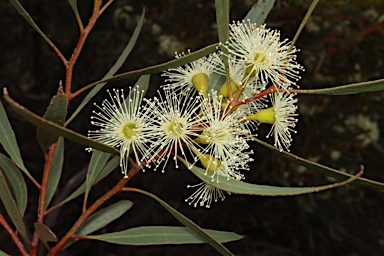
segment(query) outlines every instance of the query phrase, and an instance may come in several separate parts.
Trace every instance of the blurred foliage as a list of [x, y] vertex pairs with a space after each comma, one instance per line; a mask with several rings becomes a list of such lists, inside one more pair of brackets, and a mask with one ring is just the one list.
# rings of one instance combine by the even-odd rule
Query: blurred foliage
[[[288, 198], [230, 196], [226, 201], [212, 205], [212, 209], [195, 209], [185, 204], [183, 199], [193, 192], [186, 189], [186, 184], [194, 184], [198, 180], [181, 168], [177, 171], [169, 170], [164, 174], [148, 172], [133, 179], [130, 185], [147, 190], [157, 195], [201, 226], [231, 231], [248, 236], [243, 240], [228, 245], [229, 249], [239, 255], [279, 256], [284, 255], [365, 255], [384, 255], [384, 214], [383, 193], [369, 187], [350, 185], [321, 193]], [[214, 1], [177, 0], [141, 1], [116, 0], [95, 26], [75, 67], [74, 78], [74, 89], [100, 79], [113, 63], [129, 39], [144, 5], [147, 11], [145, 25], [133, 52], [121, 71], [127, 71], [159, 63], [173, 58], [175, 51], [195, 50], [217, 41], [214, 6]], [[299, 61], [307, 68], [299, 85], [304, 89], [312, 89], [384, 78], [383, 56], [384, 48], [384, 2], [379, 0], [323, 0], [318, 6], [298, 41]], [[295, 137], [291, 152], [301, 156], [355, 174], [363, 163], [366, 178], [384, 181], [382, 170], [384, 145], [380, 128], [384, 126], [384, 92], [345, 96], [300, 96], [298, 133]], [[1, 1], [0, 6], [0, 31], [4, 32], [0, 40], [0, 58], [3, 64], [0, 73], [1, 88], [6, 86], [17, 101], [41, 116], [55, 92], [60, 79], [64, 79], [64, 68], [55, 54], [7, 1]], [[256, 158], [247, 179], [254, 183], [286, 186], [319, 185], [331, 180], [279, 157], [255, 144]], [[79, 30], [67, 1], [20, 1], [39, 26], [68, 57], [76, 43]], [[63, 255], [120, 255], [128, 253], [132, 255], [217, 255], [209, 246], [175, 246], [127, 247], [89, 241], [82, 241], [70, 247]], [[129, 213], [105, 228], [110, 232], [133, 226], [175, 224], [175, 220], [157, 204], [139, 195], [119, 194], [110, 204], [120, 199], [130, 199], [136, 204]], [[283, 38], [292, 38], [311, 0], [278, 0], [267, 20], [267, 25], [281, 30]], [[43, 165], [36, 138], [36, 129], [8, 110], [26, 163], [34, 176], [39, 176]], [[84, 168], [90, 157], [81, 147], [69, 142], [65, 145], [67, 158], [63, 174], [65, 181], [76, 175], [82, 181], [85, 177]], [[79, 199], [54, 213], [67, 218], [46, 218], [59, 238], [80, 213], [81, 201]], [[251, 0], [237, 1], [231, 3], [231, 19], [242, 19], [253, 4]], [[87, 121], [92, 107], [88, 106], [69, 127], [85, 135], [90, 125]], [[106, 192], [120, 177], [120, 172], [116, 171], [93, 191], [90, 201]], [[77, 1], [83, 21], [89, 18], [92, 1]], [[365, 125], [347, 123], [346, 119], [361, 114], [367, 119]], [[151, 96], [162, 83], [160, 75], [152, 75], [151, 80]], [[376, 126], [380, 135], [371, 137], [368, 144], [361, 142], [362, 135], [370, 135]], [[132, 81], [112, 82], [107, 87], [128, 87]], [[0, 244], [9, 243], [5, 230], [0, 229]], [[32, 190], [29, 205], [37, 205], [37, 198]], [[35, 213], [31, 211], [25, 217], [31, 224], [35, 218]], [[74, 185], [60, 184], [59, 194]], [[261, 139], [269, 131], [269, 127], [261, 127]], [[6, 252], [14, 254], [17, 249], [9, 245]]]

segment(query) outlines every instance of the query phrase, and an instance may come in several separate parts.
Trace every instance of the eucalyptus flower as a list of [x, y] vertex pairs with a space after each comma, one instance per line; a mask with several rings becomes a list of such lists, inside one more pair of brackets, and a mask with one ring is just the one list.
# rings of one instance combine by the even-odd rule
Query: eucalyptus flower
[[185, 94], [178, 94], [172, 89], [164, 90], [164, 97], [159, 93], [159, 98], [155, 98], [153, 101], [149, 102], [149, 109], [148, 114], [150, 119], [154, 120], [154, 124], [151, 128], [156, 140], [151, 149], [151, 162], [155, 162], [156, 168], [164, 161], [164, 166], [168, 161], [169, 157], [173, 156], [176, 164], [176, 168], [178, 168], [177, 161], [177, 157], [180, 153], [185, 159], [188, 151], [192, 154], [193, 151], [199, 150], [199, 145], [194, 141], [194, 137], [198, 136], [196, 131], [199, 121], [195, 118], [202, 102], [201, 96], [192, 95], [192, 89], [183, 92]]
[[93, 116], [91, 116], [91, 124], [100, 128], [100, 129], [88, 132], [88, 137], [110, 146], [120, 148], [120, 165], [125, 176], [127, 175], [129, 154], [133, 152], [138, 165], [143, 167], [141, 163], [144, 160], [150, 144], [155, 142], [152, 131], [153, 121], [148, 114], [148, 108], [144, 107], [140, 107], [143, 97], [143, 91], [139, 91], [135, 88], [130, 90], [129, 96], [125, 99], [123, 90], [114, 89], [111, 93], [108, 89], [109, 98], [102, 102], [101, 106], [95, 105], [100, 111], [93, 111]]
[[247, 120], [255, 120], [261, 123], [265, 123], [272, 124], [272, 127], [270, 131], [267, 136], [268, 137], [272, 135], [274, 138], [274, 145], [281, 151], [285, 149], [289, 152], [289, 148], [292, 141], [291, 133], [297, 133], [294, 129], [298, 120], [294, 117], [299, 114], [295, 114], [297, 107], [297, 100], [298, 99], [294, 98], [295, 94], [286, 92], [276, 92], [271, 94], [270, 98], [272, 103], [272, 107], [261, 110], [254, 114], [250, 115], [245, 118]]
[[260, 26], [249, 21], [249, 19], [244, 21], [230, 24], [230, 40], [228, 46], [229, 58], [237, 61], [244, 62], [246, 66], [245, 80], [255, 77], [263, 84], [271, 83], [279, 86], [296, 84], [294, 83], [300, 78], [299, 73], [304, 68], [296, 62], [296, 54], [299, 50], [294, 47], [289, 51], [290, 44], [289, 40], [280, 41], [280, 32], [276, 30], [272, 30], [265, 27], [265, 24]]

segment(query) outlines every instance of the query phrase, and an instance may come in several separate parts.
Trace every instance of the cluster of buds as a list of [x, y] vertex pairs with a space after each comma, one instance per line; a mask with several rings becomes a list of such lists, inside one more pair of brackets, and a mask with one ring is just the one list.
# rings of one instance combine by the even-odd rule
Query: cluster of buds
[[[226, 49], [226, 53], [216, 52], [181, 67], [170, 69], [163, 73], [166, 78], [162, 89], [154, 99], [143, 98], [143, 92], [133, 88], [126, 99], [122, 90], [109, 91], [110, 99], [105, 99], [91, 118], [91, 123], [99, 127], [98, 131], [90, 131], [88, 136], [103, 143], [120, 148], [121, 166], [122, 172], [126, 175], [130, 154], [142, 169], [159, 168], [164, 172], [167, 163], [171, 157], [178, 168], [178, 158], [188, 159], [187, 167], [202, 166], [213, 181], [218, 182], [222, 179], [233, 179], [240, 180], [244, 178], [243, 170], [249, 170], [253, 152], [248, 145], [249, 135], [256, 135], [259, 124], [265, 123], [272, 126], [268, 136], [273, 136], [275, 146], [281, 150], [289, 150], [297, 119], [295, 118], [297, 109], [295, 95], [289, 92], [300, 77], [298, 73], [304, 68], [295, 61], [297, 48], [290, 49], [288, 40], [280, 41], [280, 32], [245, 21], [230, 24], [230, 41], [221, 45]], [[211, 202], [225, 199], [224, 192], [210, 184], [203, 182], [192, 187], [199, 187], [186, 201], [195, 206], [210, 207]], [[185, 56], [181, 54], [175, 58]]]

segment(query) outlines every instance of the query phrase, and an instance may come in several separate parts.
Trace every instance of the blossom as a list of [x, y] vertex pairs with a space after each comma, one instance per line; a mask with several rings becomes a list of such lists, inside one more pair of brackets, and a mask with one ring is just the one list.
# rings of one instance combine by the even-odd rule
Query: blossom
[[[214, 160], [219, 162], [221, 166], [225, 169], [224, 174], [228, 179], [238, 174], [234, 173], [236, 169], [248, 169], [247, 163], [253, 160], [249, 155], [254, 152], [250, 151], [246, 152], [249, 147], [245, 138], [244, 135], [249, 133], [249, 130], [242, 125], [243, 114], [240, 110], [230, 111], [228, 103], [225, 106], [224, 111], [222, 111], [223, 97], [217, 95], [217, 92], [213, 91], [212, 94], [212, 101], [206, 98], [201, 106], [200, 123], [199, 128], [201, 132], [196, 140], [199, 143], [205, 145], [204, 149], [199, 153], [195, 159], [201, 161], [205, 154], [211, 156], [210, 161]], [[217, 171], [213, 169], [213, 177], [217, 175]], [[205, 165], [207, 170], [209, 164]]]
[[[190, 205], [194, 204], [194, 207], [200, 206], [208, 208], [210, 208], [212, 201], [216, 202], [220, 201], [218, 200], [224, 201], [226, 197], [225, 196], [224, 191], [216, 187], [205, 182], [201, 182], [201, 183], [194, 185], [188, 185], [187, 188], [193, 188], [198, 187], [198, 189], [190, 196], [186, 199], [184, 200]], [[230, 194], [229, 192], [226, 193]]]
[[151, 126], [153, 122], [148, 115], [148, 109], [144, 107], [140, 107], [143, 97], [143, 92], [135, 89], [130, 89], [130, 95], [125, 99], [123, 90], [119, 90], [107, 91], [110, 99], [105, 99], [100, 106], [96, 105], [100, 112], [93, 111], [94, 116], [91, 116], [91, 124], [99, 127], [101, 129], [88, 132], [88, 137], [110, 146], [120, 148], [120, 165], [125, 176], [127, 175], [129, 153], [133, 152], [138, 165], [142, 167], [141, 163], [144, 159], [149, 147], [148, 145], [154, 142]]
[[[182, 91], [188, 91], [191, 89], [195, 89], [199, 92], [203, 93], [204, 96], [207, 96], [208, 89], [209, 83], [209, 78], [212, 73], [214, 67], [211, 62], [213, 55], [209, 55], [192, 62], [184, 66], [179, 67], [170, 69], [162, 74], [164, 76], [170, 77], [164, 81], [167, 82], [172, 82], [162, 87], [166, 89], [169, 88], [179, 89]], [[182, 54], [176, 55], [176, 59], [184, 56], [183, 52]]]
[[262, 123], [267, 123], [272, 124], [272, 128], [266, 137], [273, 135], [274, 139], [274, 145], [281, 151], [285, 149], [289, 152], [289, 148], [292, 141], [291, 133], [297, 133], [294, 129], [298, 120], [294, 117], [298, 115], [295, 113], [297, 109], [296, 104], [298, 100], [294, 98], [295, 94], [286, 92], [276, 92], [269, 95], [272, 103], [272, 107], [265, 109], [261, 110], [254, 114], [250, 115], [245, 118], [247, 120], [255, 120]]
[[298, 50], [294, 47], [289, 51], [290, 45], [289, 40], [280, 41], [280, 32], [276, 30], [267, 29], [265, 25], [259, 26], [248, 21], [244, 21], [230, 24], [230, 39], [228, 47], [229, 55], [229, 59], [246, 63], [246, 80], [255, 76], [262, 84], [271, 83], [280, 86], [293, 84], [301, 77], [297, 74], [304, 68], [296, 62], [296, 53]]
[[183, 156], [186, 157], [186, 151], [184, 147], [192, 154], [193, 151], [199, 150], [199, 146], [192, 138], [198, 135], [195, 130], [198, 125], [198, 120], [195, 118], [201, 102], [200, 96], [191, 96], [191, 90], [187, 90], [184, 95], [176, 94], [172, 89], [164, 91], [165, 97], [159, 95], [159, 98], [155, 98], [149, 105], [150, 110], [148, 114], [151, 119], [155, 120], [155, 124], [151, 128], [156, 140], [151, 149], [151, 161], [155, 163], [156, 167], [162, 162], [165, 161], [165, 165], [168, 161], [169, 158], [172, 154], [177, 167], [177, 156], [180, 151]]

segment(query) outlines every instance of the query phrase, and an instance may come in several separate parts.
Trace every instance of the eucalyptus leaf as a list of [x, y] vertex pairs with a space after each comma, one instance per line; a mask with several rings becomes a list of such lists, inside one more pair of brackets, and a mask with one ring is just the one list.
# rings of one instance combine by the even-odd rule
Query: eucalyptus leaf
[[77, 0], [68, 0], [69, 3], [76, 16], [80, 17], [79, 16], [79, 14], [77, 4]]
[[229, 0], [215, 0], [216, 20], [218, 32], [219, 40], [222, 44], [221, 47], [221, 51], [225, 53], [224, 58], [224, 62], [227, 67], [227, 59], [226, 55], [228, 55], [228, 50], [225, 46], [226, 42], [230, 41], [229, 40]]
[[39, 237], [43, 242], [46, 246], [48, 246], [48, 242], [57, 242], [58, 240], [57, 236], [48, 228], [45, 224], [36, 222], [34, 225], [35, 230]]
[[11, 3], [16, 9], [23, 18], [38, 32], [38, 34], [44, 38], [44, 40], [48, 42], [48, 44], [53, 45], [53, 44], [48, 37], [44, 34], [33, 20], [29, 14], [23, 7], [18, 0], [10, 0]]
[[0, 250], [0, 256], [9, 256], [11, 255], [7, 254], [4, 252]]
[[20, 171], [11, 160], [2, 154], [0, 154], [0, 167], [3, 171], [9, 182], [12, 189], [14, 193], [18, 208], [22, 217], [23, 217], [27, 206], [28, 198], [27, 187], [24, 179]]
[[54, 195], [60, 180], [61, 176], [64, 158], [64, 139], [61, 137], [59, 137], [54, 154], [53, 153], [52, 161], [48, 178], [48, 180], [46, 192], [46, 195], [45, 210], [51, 201]]
[[14, 100], [10, 98], [6, 90], [5, 89], [4, 97], [5, 99], [15, 111], [17, 113], [29, 122], [37, 126], [40, 126], [47, 131], [54, 134], [58, 135], [82, 145], [98, 150], [108, 152], [114, 154], [119, 154], [119, 151], [113, 147], [107, 145], [91, 139], [87, 137], [49, 121], [44, 119], [18, 104]]
[[[207, 174], [205, 169], [200, 168], [193, 165], [190, 169], [196, 176], [204, 182], [209, 184], [222, 190], [237, 194], [257, 195], [264, 196], [289, 196], [305, 194], [322, 191], [346, 184], [347, 183], [352, 181], [358, 177], [353, 176], [353, 177], [344, 182], [321, 186], [307, 187], [281, 187], [264, 185], [252, 184], [233, 179], [227, 179], [226, 177], [222, 177], [218, 182], [212, 179], [211, 175]], [[191, 166], [192, 165], [185, 160], [180, 158], [183, 163], [187, 166]]]
[[89, 192], [97, 177], [103, 169], [107, 162], [111, 154], [96, 150], [92, 153], [92, 155], [91, 160], [88, 169], [85, 185], [85, 193], [84, 200], [86, 201], [88, 197]]
[[[145, 227], [138, 227], [118, 232], [92, 236], [86, 236], [89, 238], [116, 244], [131, 245], [152, 245], [175, 244], [191, 244], [204, 243], [205, 241], [195, 234], [189, 229], [185, 227], [154, 226], [147, 226]], [[244, 238], [243, 237], [232, 232], [220, 231], [205, 229], [203, 230], [218, 241], [222, 243], [238, 240]]]
[[[67, 99], [66, 95], [60, 86], [57, 93], [53, 96], [45, 113], [43, 117], [45, 119], [61, 126], [63, 126], [67, 112]], [[37, 132], [37, 136], [38, 142], [44, 153], [52, 143], [56, 143], [58, 139], [58, 135], [50, 133], [45, 130], [41, 127], [38, 127]]]
[[25, 240], [29, 241], [28, 237], [27, 236], [26, 228], [24, 223], [20, 212], [16, 203], [6, 182], [6, 180], [3, 174], [3, 172], [0, 168], [0, 195], [1, 201], [2, 201], [6, 211], [11, 219], [16, 228], [23, 237]]
[[[337, 170], [317, 163], [308, 160], [288, 152], [282, 151], [273, 146], [254, 137], [250, 136], [250, 138], [265, 147], [272, 151], [289, 159], [301, 165], [325, 175], [335, 178], [339, 180], [343, 180], [350, 179], [356, 176], [343, 172]], [[379, 182], [364, 178], [360, 177], [356, 177], [352, 182], [360, 184], [370, 185], [383, 190], [384, 188], [384, 183]]]
[[103, 83], [112, 81], [116, 81], [120, 80], [149, 74], [158, 73], [171, 68], [176, 68], [187, 64], [208, 55], [213, 52], [217, 50], [218, 43], [207, 46], [204, 48], [186, 55], [182, 57], [164, 63], [149, 67], [141, 69], [131, 71], [116, 75], [109, 78], [94, 82], [85, 86], [88, 88], [95, 86], [100, 83]]
[[380, 79], [372, 81], [356, 83], [346, 85], [338, 86], [330, 88], [319, 89], [299, 90], [289, 90], [294, 93], [307, 94], [315, 94], [336, 95], [346, 95], [362, 93], [367, 92], [383, 91], [384, 89], [384, 79]]
[[26, 168], [22, 159], [20, 152], [20, 150], [17, 143], [15, 134], [11, 126], [8, 118], [1, 102], [0, 100], [0, 121], [1, 119], [0, 126], [0, 143], [3, 147], [4, 149], [19, 168], [31, 179], [33, 179], [33, 178]]
[[126, 191], [129, 191], [143, 194], [153, 199], [159, 203], [163, 207], [172, 215], [179, 221], [188, 228], [198, 237], [203, 241], [209, 244], [216, 250], [223, 255], [233, 255], [227, 248], [203, 229], [189, 219], [185, 216], [180, 213], [165, 202], [156, 196], [148, 192], [139, 189], [133, 188], [126, 188]]
[[255, 4], [254, 4], [244, 19], [245, 20], [250, 20], [251, 23], [262, 24], [263, 24], [271, 10], [275, 2], [275, 0], [260, 0]]
[[[104, 80], [109, 78], [113, 76], [126, 60], [137, 40], [141, 30], [143, 23], [145, 14], [145, 10], [143, 10], [143, 12], [133, 33], [128, 43], [119, 57], [112, 67], [102, 79]], [[106, 83], [107, 82], [103, 82], [101, 83], [97, 82], [97, 83], [93, 85], [95, 86], [87, 95], [82, 101], [78, 107], [67, 121], [65, 125], [68, 125], [77, 115], [92, 98], [101, 90]]]
[[[121, 217], [125, 213], [133, 206], [133, 202], [126, 200], [122, 200], [105, 208], [100, 210], [92, 215], [84, 221], [76, 232], [75, 235], [85, 236], [98, 230], [104, 227], [113, 221]], [[79, 240], [72, 240], [64, 246], [63, 249], [66, 248], [74, 243]]]

